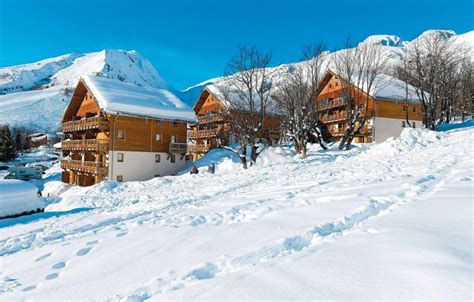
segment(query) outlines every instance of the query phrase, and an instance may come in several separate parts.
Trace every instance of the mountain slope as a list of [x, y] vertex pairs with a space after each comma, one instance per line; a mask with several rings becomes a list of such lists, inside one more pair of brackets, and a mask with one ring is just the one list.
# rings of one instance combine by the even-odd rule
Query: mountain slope
[[0, 124], [6, 124], [23, 126], [38, 130], [53, 132], [59, 128], [62, 115], [69, 101], [73, 90], [81, 76], [91, 74], [96, 74], [126, 82], [144, 86], [151, 86], [157, 88], [171, 89], [158, 73], [150, 62], [135, 51], [111, 50], [103, 50], [98, 52], [83, 54], [69, 54], [33, 63], [10, 67], [0, 68]]
[[[403, 41], [400, 37], [393, 35], [373, 35], [368, 37], [360, 43], [372, 45], [379, 45], [384, 46], [385, 53], [389, 58], [389, 65], [393, 66], [400, 62], [405, 56], [414, 41], [423, 38], [437, 35], [449, 39], [455, 39], [455, 43], [467, 45], [471, 50], [470, 54], [474, 61], [474, 30], [460, 35], [457, 35], [453, 30], [427, 30], [412, 41]], [[198, 97], [201, 91], [205, 86], [218, 83], [224, 81], [226, 77], [219, 77], [204, 81], [201, 83], [181, 91], [180, 97], [189, 105], [192, 106]], [[291, 70], [291, 65], [304, 64], [304, 61], [291, 64], [285, 64], [274, 67], [279, 74], [283, 75]], [[335, 54], [341, 51], [346, 51], [346, 48], [329, 54], [324, 62], [323, 69], [327, 68]]]

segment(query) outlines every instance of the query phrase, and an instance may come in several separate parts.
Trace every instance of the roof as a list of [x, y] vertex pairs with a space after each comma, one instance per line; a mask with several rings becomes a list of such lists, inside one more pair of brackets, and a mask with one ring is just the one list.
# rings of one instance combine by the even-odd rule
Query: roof
[[98, 102], [99, 107], [107, 113], [116, 114], [134, 115], [155, 118], [169, 119], [190, 122], [195, 122], [196, 118], [194, 113], [187, 105], [171, 92], [165, 89], [142, 86], [98, 76], [89, 76], [83, 76], [82, 81]]
[[[369, 93], [370, 96], [376, 99], [392, 100], [397, 101], [405, 101], [406, 95], [405, 82], [394, 77], [389, 75], [381, 74], [376, 76], [370, 92]], [[330, 70], [328, 70], [322, 80], [318, 88], [318, 95], [333, 76], [338, 76]], [[415, 87], [408, 84], [408, 101], [413, 102], [418, 102], [421, 100], [416, 93]], [[364, 89], [367, 83], [362, 81], [361, 87], [356, 87], [360, 89]]]

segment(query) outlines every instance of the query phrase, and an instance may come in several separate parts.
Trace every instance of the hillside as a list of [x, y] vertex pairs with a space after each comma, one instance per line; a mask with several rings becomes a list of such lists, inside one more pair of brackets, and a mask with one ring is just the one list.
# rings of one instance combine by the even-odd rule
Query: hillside
[[108, 180], [92, 187], [74, 187], [64, 191], [65, 185], [55, 181], [46, 183], [44, 195], [63, 192], [50, 200], [45, 213], [0, 221], [0, 254], [2, 261], [0, 300], [11, 301], [30, 299], [53, 300], [62, 297], [92, 301], [222, 300], [312, 299], [349, 300], [413, 299], [472, 300], [472, 230], [473, 158], [465, 155], [472, 153], [473, 127], [443, 132], [435, 132], [422, 129], [406, 129], [398, 139], [378, 144], [360, 145], [350, 151], [338, 151], [335, 145], [327, 151], [313, 145], [306, 160], [300, 160], [289, 147], [269, 148], [261, 155], [256, 166], [246, 171], [239, 169], [239, 161], [223, 151], [213, 151], [198, 166], [212, 160], [217, 163], [217, 174], [207, 173], [204, 165], [199, 174], [155, 178], [149, 181], [120, 183]]
[[[83, 54], [69, 54], [29, 64], [0, 68], [0, 124], [6, 124], [24, 126], [43, 131], [54, 132], [59, 128], [62, 115], [70, 99], [72, 90], [81, 76], [89, 74], [96, 74], [123, 81], [141, 85], [168, 89], [178, 96], [191, 108], [205, 85], [222, 81], [223, 77], [210, 79], [181, 91], [176, 90], [165, 82], [150, 62], [135, 51], [111, 50], [103, 50], [98, 52]], [[373, 35], [360, 42], [375, 45], [383, 45], [392, 65], [403, 58], [411, 43], [393, 35]], [[423, 33], [418, 37], [433, 35], [440, 35], [446, 38], [455, 39], [459, 43], [466, 43], [473, 47], [472, 55], [474, 59], [474, 31], [460, 35], [448, 30], [431, 30]], [[289, 68], [288, 63], [274, 68], [282, 75], [288, 72]], [[334, 54], [334, 52], [328, 56], [328, 62]]]
[[62, 115], [70, 99], [72, 92], [81, 76], [91, 74], [97, 74], [122, 81], [144, 86], [149, 86], [157, 88], [171, 89], [161, 77], [149, 61], [135, 51], [109, 50], [103, 50], [99, 52], [84, 54], [70, 54], [33, 63], [0, 69], [0, 124], [6, 123], [30, 127], [36, 130], [43, 130], [53, 132], [59, 128]]

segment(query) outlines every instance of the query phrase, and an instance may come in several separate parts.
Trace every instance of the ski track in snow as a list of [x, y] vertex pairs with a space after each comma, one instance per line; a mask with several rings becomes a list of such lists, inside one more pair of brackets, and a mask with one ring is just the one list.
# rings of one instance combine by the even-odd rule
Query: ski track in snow
[[[99, 206], [98, 198], [105, 202], [107, 206], [87, 211], [35, 221], [27, 225], [15, 225], [19, 229], [10, 235], [6, 227], [0, 241], [0, 257], [43, 247], [55, 243], [67, 245], [76, 240], [86, 238], [87, 243], [75, 252], [74, 257], [84, 257], [92, 253], [97, 243], [96, 235], [105, 232], [115, 233], [117, 237], [127, 236], [131, 229], [150, 224], [162, 227], [186, 227], [190, 228], [225, 225], [252, 221], [282, 210], [354, 198], [365, 200], [347, 216], [324, 224], [315, 224], [312, 228], [278, 240], [247, 253], [233, 257], [223, 255], [215, 261], [205, 262], [179, 275], [172, 271], [156, 277], [143, 286], [137, 287], [126, 294], [114, 296], [111, 300], [141, 301], [162, 293], [187, 287], [209, 279], [216, 278], [304, 250], [314, 250], [349, 233], [367, 220], [376, 218], [406, 204], [428, 196], [435, 189], [443, 184], [445, 177], [459, 165], [464, 164], [457, 159], [465, 157], [465, 150], [456, 150], [449, 146], [474, 137], [474, 132], [466, 133], [450, 133], [450, 140], [436, 140], [418, 143], [423, 146], [434, 144], [420, 156], [418, 144], [413, 148], [395, 150], [393, 154], [379, 153], [377, 145], [336, 154], [324, 153], [310, 154], [308, 159], [297, 164], [291, 163], [275, 164], [269, 167], [236, 172], [232, 175], [213, 176], [205, 175], [193, 178], [183, 176], [170, 179], [165, 178], [154, 181], [122, 185], [112, 190], [98, 190], [102, 195], [87, 194], [80, 198], [87, 204]], [[14, 291], [17, 287], [24, 291], [34, 291], [39, 284], [24, 284], [12, 276], [4, 276], [0, 286], [0, 293]], [[44, 282], [54, 282], [68, 266], [69, 260], [60, 260], [51, 265], [51, 272], [44, 276]], [[384, 195], [364, 195], [360, 189], [378, 188], [384, 186]], [[51, 251], [33, 259], [37, 262], [41, 262], [55, 254]], [[367, 174], [362, 168], [370, 161], [376, 169]], [[114, 200], [129, 200], [129, 204], [120, 207]], [[275, 175], [279, 176], [278, 182], [273, 183], [272, 179]], [[192, 181], [192, 188], [181, 189]], [[211, 178], [213, 186], [205, 186]], [[162, 186], [166, 186], [167, 191], [162, 193]], [[364, 173], [357, 173], [359, 169]]]

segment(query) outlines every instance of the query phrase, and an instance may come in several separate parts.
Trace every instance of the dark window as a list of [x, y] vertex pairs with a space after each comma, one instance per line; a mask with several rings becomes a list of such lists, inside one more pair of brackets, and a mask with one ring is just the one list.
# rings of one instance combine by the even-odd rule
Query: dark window
[[123, 180], [123, 176], [121, 175], [117, 175], [117, 180], [118, 182], [122, 182]]
[[161, 158], [160, 154], [155, 154], [155, 162], [159, 163], [161, 159]]
[[159, 119], [157, 122], [157, 126], [159, 127], [163, 124], [162, 123]]
[[413, 112], [416, 112], [416, 106], [413, 106]]
[[176, 128], [178, 123], [177, 122], [173, 122], [173, 127], [175, 127]]
[[122, 153], [117, 153], [117, 161], [119, 162], [123, 162], [124, 160], [124, 154]]
[[413, 128], [416, 128], [416, 123], [414, 122], [412, 122]]
[[171, 155], [170, 161], [172, 162], [170, 163], [175, 163], [175, 155]]
[[404, 121], [402, 121], [402, 127], [405, 128], [406, 126], [406, 122]]
[[403, 109], [402, 109], [405, 113], [407, 110], [407, 105], [403, 105]]
[[158, 175], [154, 175], [154, 177], [160, 177], [159, 173]]

